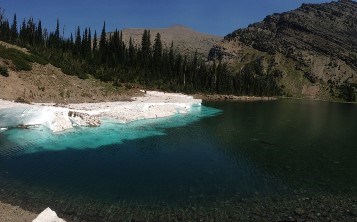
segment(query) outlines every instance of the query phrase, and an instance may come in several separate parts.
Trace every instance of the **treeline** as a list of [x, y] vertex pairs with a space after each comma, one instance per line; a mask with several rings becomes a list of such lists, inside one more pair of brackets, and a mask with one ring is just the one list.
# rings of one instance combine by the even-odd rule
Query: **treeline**
[[57, 67], [61, 68], [64, 73], [84, 79], [92, 76], [103, 81], [109, 81], [118, 86], [128, 83], [138, 83], [148, 88], [191, 93], [197, 92], [227, 94], [268, 96], [281, 94], [281, 90], [276, 81], [278, 77], [271, 75], [266, 75], [256, 72], [255, 67], [234, 75], [229, 71], [228, 66], [219, 60], [207, 62], [195, 54], [189, 56], [178, 53], [174, 48], [173, 42], [169, 47], [164, 47], [160, 34], [155, 34], [153, 44], [150, 30], [143, 31], [141, 45], [135, 45], [131, 38], [126, 44], [121, 31], [117, 30], [109, 34], [106, 31], [105, 22], [100, 34], [87, 27], [83, 29], [77, 27], [76, 31], [67, 38], [60, 34], [60, 24], [58, 20], [55, 32], [50, 32], [45, 28], [43, 28], [40, 20], [36, 22], [31, 18], [24, 20], [19, 26], [15, 14], [11, 23], [4, 17], [4, 13], [0, 13], [0, 40], [28, 48], [34, 54], [45, 59]]

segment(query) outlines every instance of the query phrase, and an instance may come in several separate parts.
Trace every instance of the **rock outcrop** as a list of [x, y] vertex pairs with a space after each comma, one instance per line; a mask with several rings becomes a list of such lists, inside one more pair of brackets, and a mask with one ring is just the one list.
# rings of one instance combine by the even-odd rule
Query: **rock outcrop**
[[284, 13], [267, 16], [263, 21], [253, 24], [246, 28], [237, 30], [226, 36], [225, 40], [211, 49], [209, 55], [209, 59], [222, 59], [231, 64], [238, 73], [245, 65], [258, 61], [266, 74], [272, 69], [281, 71], [282, 75], [280, 82], [285, 93], [292, 96], [330, 99], [341, 96], [341, 87], [346, 85], [356, 87], [357, 79], [357, 2], [346, 0], [321, 4], [304, 4], [298, 9]]
[[90, 115], [86, 113], [75, 111], [70, 111], [69, 110], [68, 115], [74, 125], [87, 126], [96, 127], [101, 125], [101, 122], [99, 117], [98, 116]]

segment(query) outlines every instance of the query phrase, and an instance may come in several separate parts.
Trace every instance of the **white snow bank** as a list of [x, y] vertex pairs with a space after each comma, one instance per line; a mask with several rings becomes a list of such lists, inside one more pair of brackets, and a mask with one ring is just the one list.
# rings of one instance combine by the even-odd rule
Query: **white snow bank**
[[73, 128], [73, 126], [96, 126], [100, 124], [100, 118], [104, 117], [117, 119], [119, 121], [124, 123], [132, 121], [153, 118], [158, 118], [171, 116], [180, 113], [187, 113], [192, 106], [200, 106], [202, 102], [200, 99], [195, 99], [191, 96], [175, 93], [167, 93], [152, 91], [147, 91], [145, 96], [133, 98], [133, 101], [119, 102], [86, 103], [76, 104], [70, 104], [63, 107], [54, 107], [53, 104], [32, 104], [34, 105], [16, 103], [8, 101], [0, 100], [0, 128], [6, 128], [19, 126], [40, 125], [46, 126], [54, 132], [59, 132], [64, 130]]
[[56, 213], [49, 208], [48, 208], [43, 211], [43, 212], [39, 214], [37, 218], [32, 221], [35, 222], [64, 222], [66, 221], [58, 217]]

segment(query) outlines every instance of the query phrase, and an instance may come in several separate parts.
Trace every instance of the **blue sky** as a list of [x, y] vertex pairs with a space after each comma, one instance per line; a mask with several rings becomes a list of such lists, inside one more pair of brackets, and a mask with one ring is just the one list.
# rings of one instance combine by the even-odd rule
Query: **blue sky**
[[12, 22], [13, 13], [17, 13], [18, 23], [21, 23], [22, 19], [32, 16], [35, 20], [41, 19], [43, 26], [52, 31], [55, 27], [57, 18], [59, 18], [61, 27], [64, 30], [67, 37], [73, 31], [78, 24], [82, 29], [85, 27], [90, 27], [100, 32], [105, 19], [107, 26], [107, 31], [125, 28], [155, 28], [166, 27], [177, 24], [188, 26], [198, 31], [223, 36], [239, 28], [245, 27], [250, 24], [261, 20], [267, 15], [277, 12], [289, 11], [298, 7], [303, 3], [318, 3], [329, 2], [325, 0], [225, 0], [221, 1], [215, 0], [128, 0], [89, 0], [83, 1], [68, 0], [0, 0], [0, 7], [4, 9], [7, 17]]

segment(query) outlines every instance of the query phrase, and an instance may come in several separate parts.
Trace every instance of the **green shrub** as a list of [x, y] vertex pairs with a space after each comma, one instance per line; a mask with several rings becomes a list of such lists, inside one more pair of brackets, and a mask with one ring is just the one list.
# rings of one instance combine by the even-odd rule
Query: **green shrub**
[[1, 66], [0, 67], [0, 75], [5, 76], [3, 77], [8, 77], [9, 76], [7, 67]]
[[49, 62], [43, 57], [35, 54], [31, 54], [26, 57], [28, 57], [28, 61], [37, 63], [43, 65], [47, 65]]
[[28, 71], [32, 69], [32, 67], [30, 63], [31, 62], [29, 56], [23, 52], [12, 48], [7, 48], [3, 46], [0, 46], [0, 57], [4, 58], [5, 59], [11, 60], [12, 62], [15, 66], [18, 71], [23, 70]]
[[14, 57], [12, 60], [12, 61], [14, 64], [17, 70], [22, 71], [20, 70], [29, 71], [32, 69], [32, 66], [29, 61], [26, 60], [22, 58], [18, 57]]

